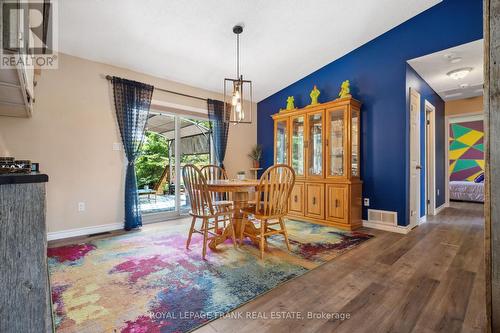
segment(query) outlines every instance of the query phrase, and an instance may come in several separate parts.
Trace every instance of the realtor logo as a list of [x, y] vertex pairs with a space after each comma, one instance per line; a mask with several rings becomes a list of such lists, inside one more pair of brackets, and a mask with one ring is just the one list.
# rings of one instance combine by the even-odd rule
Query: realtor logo
[[1, 3], [2, 32], [0, 37], [1, 41], [0, 68], [10, 68], [31, 67], [45, 69], [56, 69], [58, 64], [57, 49], [57, 2], [46, 0], [6, 0]]

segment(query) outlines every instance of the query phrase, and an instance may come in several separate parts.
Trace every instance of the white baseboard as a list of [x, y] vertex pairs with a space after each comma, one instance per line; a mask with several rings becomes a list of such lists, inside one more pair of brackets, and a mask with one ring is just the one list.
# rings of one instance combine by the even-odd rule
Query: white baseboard
[[88, 227], [71, 229], [59, 231], [51, 232], [47, 232], [47, 240], [49, 241], [67, 238], [87, 235], [105, 232], [122, 229], [124, 227], [123, 223], [114, 223], [112, 224], [108, 224]]
[[403, 234], [408, 234], [411, 230], [408, 226], [402, 227], [404, 226], [396, 226], [384, 224], [385, 223], [370, 222], [366, 220], [363, 220], [363, 226], [369, 228], [377, 229], [392, 232]]
[[448, 207], [449, 207], [449, 203], [445, 203], [435, 209], [434, 214], [434, 215], [438, 215], [441, 211]]
[[427, 222], [427, 216], [422, 216], [421, 218], [420, 216], [419, 224], [422, 224]]

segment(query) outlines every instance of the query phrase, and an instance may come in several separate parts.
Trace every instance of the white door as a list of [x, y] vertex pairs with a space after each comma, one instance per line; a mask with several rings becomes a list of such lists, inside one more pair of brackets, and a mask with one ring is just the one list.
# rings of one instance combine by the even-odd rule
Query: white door
[[421, 174], [420, 153], [420, 95], [415, 89], [410, 89], [410, 205], [409, 210], [410, 227], [412, 228], [418, 225], [420, 217], [420, 178]]
[[427, 215], [435, 215], [436, 200], [435, 161], [435, 107], [430, 103], [426, 99], [425, 104], [425, 112], [427, 120], [426, 123], [426, 167], [425, 171], [426, 177], [426, 193], [427, 209], [425, 213]]

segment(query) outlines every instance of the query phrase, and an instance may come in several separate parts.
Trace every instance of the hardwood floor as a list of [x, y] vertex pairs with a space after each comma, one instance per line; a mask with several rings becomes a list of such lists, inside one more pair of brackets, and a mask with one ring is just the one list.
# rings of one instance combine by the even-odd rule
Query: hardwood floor
[[[369, 229], [376, 237], [342, 256], [277, 288], [234, 311], [242, 314], [243, 319], [220, 318], [195, 331], [197, 333], [229, 332], [372, 332], [447, 332], [483, 332], [486, 323], [485, 306], [484, 256], [483, 235], [484, 227], [483, 204], [452, 203], [451, 207], [434, 217], [429, 217], [427, 223], [421, 225], [407, 235], [403, 235]], [[337, 313], [349, 314], [351, 319], [341, 320], [321, 318], [307, 318], [308, 311], [318, 316]], [[272, 315], [276, 316], [285, 311], [301, 313], [302, 319], [271, 319]], [[251, 319], [246, 316], [264, 317], [268, 318]]]
[[[407, 235], [398, 234], [370, 229], [364, 230], [377, 236], [341, 256], [279, 287], [233, 311], [233, 316], [242, 315], [240, 319], [220, 318], [198, 329], [195, 333], [246, 332], [256, 333], [269, 332], [393, 332], [397, 333], [412, 332], [422, 333], [439, 332], [449, 333], [456, 332], [484, 332], [485, 323], [484, 234], [483, 204], [452, 203], [451, 207], [446, 209], [437, 216], [428, 218], [427, 223], [422, 224]], [[342, 313], [351, 317], [342, 321], [320, 316]], [[49, 247], [72, 243], [79, 239], [69, 239], [50, 243]], [[299, 312], [302, 319], [277, 319], [270, 316], [292, 316]], [[180, 219], [164, 223], [189, 223], [189, 219]], [[161, 224], [150, 224], [142, 228], [154, 228]], [[316, 318], [308, 318], [308, 313], [312, 313]]]

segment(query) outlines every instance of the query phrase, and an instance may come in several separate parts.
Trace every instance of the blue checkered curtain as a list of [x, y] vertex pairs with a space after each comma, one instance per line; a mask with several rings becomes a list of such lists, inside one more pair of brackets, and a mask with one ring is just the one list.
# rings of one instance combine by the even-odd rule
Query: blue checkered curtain
[[217, 159], [218, 165], [224, 168], [223, 164], [226, 152], [228, 136], [229, 126], [229, 118], [230, 114], [224, 112], [224, 104], [222, 101], [207, 99], [208, 109], [208, 114], [210, 122], [210, 127], [212, 135], [214, 146], [215, 154]]
[[115, 109], [121, 136], [125, 152], [128, 162], [126, 172], [125, 195], [125, 230], [130, 230], [142, 226], [142, 218], [140, 213], [135, 170], [135, 162], [140, 150], [143, 141], [146, 123], [147, 121], [154, 87], [146, 84], [117, 77], [113, 77], [112, 82], [113, 88]]

